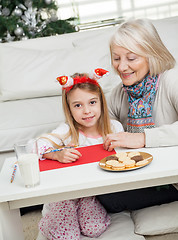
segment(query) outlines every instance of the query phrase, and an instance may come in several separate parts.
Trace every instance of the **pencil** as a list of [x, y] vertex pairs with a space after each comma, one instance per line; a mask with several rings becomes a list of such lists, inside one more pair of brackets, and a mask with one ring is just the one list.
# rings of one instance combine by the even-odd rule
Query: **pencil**
[[17, 164], [15, 164], [14, 167], [11, 178], [11, 184], [13, 182], [16, 174], [17, 168]]
[[64, 147], [59, 149], [55, 149], [48, 151], [44, 152], [44, 154], [55, 152], [65, 150], [63, 149], [74, 148], [76, 146], [66, 146]]

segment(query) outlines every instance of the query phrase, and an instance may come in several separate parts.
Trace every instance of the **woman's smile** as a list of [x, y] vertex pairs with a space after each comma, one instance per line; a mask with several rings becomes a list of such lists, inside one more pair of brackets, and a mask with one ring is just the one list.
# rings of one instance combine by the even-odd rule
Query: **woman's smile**
[[131, 77], [133, 77], [131, 76], [135, 73], [133, 72], [131, 73], [121, 73], [119, 74], [123, 77], [121, 78], [127, 79]]

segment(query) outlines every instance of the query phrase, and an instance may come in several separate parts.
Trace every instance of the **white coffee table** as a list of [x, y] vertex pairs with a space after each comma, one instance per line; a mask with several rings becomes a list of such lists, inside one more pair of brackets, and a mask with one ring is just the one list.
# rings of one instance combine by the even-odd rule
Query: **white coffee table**
[[[153, 161], [147, 166], [134, 171], [120, 172], [110, 172], [99, 168], [98, 163], [85, 164], [78, 166], [46, 171], [40, 173], [41, 182], [39, 186], [29, 189], [25, 188], [24, 186], [18, 169], [14, 182], [10, 184], [10, 180], [13, 168], [12, 169], [13, 163], [17, 160], [14, 158], [10, 158], [6, 159], [0, 174], [0, 240], [24, 240], [20, 215], [19, 208], [21, 207], [30, 206], [44, 203], [69, 199], [106, 193], [133, 189], [178, 182], [178, 146], [176, 147], [155, 148], [141, 149], [137, 149], [137, 151], [143, 151], [147, 152], [153, 155]], [[136, 151], [132, 149], [131, 151]]]

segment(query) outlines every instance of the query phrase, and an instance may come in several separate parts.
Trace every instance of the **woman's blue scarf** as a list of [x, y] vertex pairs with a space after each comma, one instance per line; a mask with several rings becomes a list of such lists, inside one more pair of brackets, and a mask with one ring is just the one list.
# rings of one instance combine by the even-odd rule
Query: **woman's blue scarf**
[[127, 86], [123, 85], [123, 87], [127, 93], [128, 95], [129, 109], [127, 123], [127, 131], [130, 132], [135, 133], [144, 132], [145, 127], [146, 128], [154, 128], [155, 126], [152, 116], [152, 105], [153, 105], [157, 89], [158, 78], [158, 74], [154, 77], [152, 77], [148, 74], [142, 81], [137, 84], [131, 86]]

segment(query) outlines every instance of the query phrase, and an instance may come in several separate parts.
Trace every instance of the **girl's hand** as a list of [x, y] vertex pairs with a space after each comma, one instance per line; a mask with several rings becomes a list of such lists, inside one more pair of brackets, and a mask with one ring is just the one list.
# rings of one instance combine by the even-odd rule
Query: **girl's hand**
[[57, 160], [60, 162], [64, 163], [68, 163], [76, 161], [78, 158], [82, 156], [80, 152], [77, 150], [73, 148], [69, 148], [71, 149], [65, 149], [60, 152], [55, 152], [59, 155], [57, 156], [58, 158]]
[[56, 160], [62, 163], [68, 163], [75, 162], [78, 158], [82, 156], [80, 152], [77, 150], [73, 148], [68, 148], [70, 149], [64, 149], [61, 151], [53, 152], [46, 154], [43, 155], [44, 157], [49, 159]]
[[109, 150], [107, 151], [112, 151], [113, 149], [117, 147], [130, 148], [141, 148], [145, 146], [145, 134], [143, 133], [135, 133], [122, 132], [114, 134], [109, 134], [107, 135], [105, 140], [104, 141], [104, 149]]

